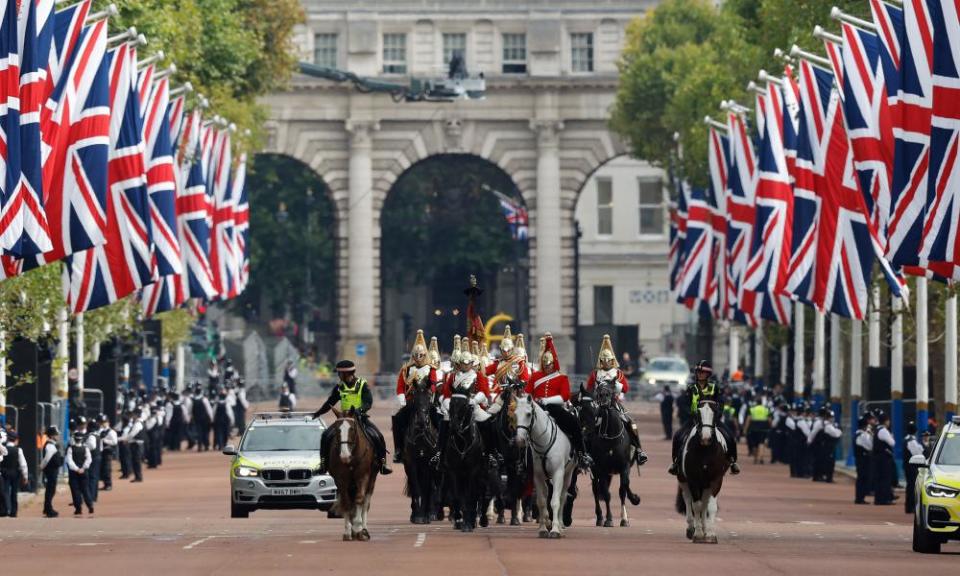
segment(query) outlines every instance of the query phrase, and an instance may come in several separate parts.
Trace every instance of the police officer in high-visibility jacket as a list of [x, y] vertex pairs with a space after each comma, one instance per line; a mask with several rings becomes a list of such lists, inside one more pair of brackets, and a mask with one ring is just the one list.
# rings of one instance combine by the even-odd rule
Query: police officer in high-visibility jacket
[[[688, 386], [687, 393], [690, 397], [690, 405], [686, 409], [690, 411], [691, 415], [695, 414], [700, 400], [714, 400], [722, 407], [724, 403], [719, 384], [713, 374], [712, 364], [708, 361], [702, 359], [694, 369], [694, 382]], [[679, 462], [682, 444], [696, 426], [695, 418], [691, 417], [674, 435], [672, 450], [672, 464], [668, 472], [673, 475], [677, 475], [679, 470]], [[727, 426], [721, 422], [717, 427], [717, 431], [723, 435], [730, 467], [731, 473], [735, 475], [740, 473], [740, 469], [737, 463], [737, 453], [735, 439]]]
[[[385, 439], [380, 431], [370, 419], [368, 413], [373, 404], [373, 395], [365, 379], [356, 376], [356, 366], [352, 361], [344, 360], [337, 363], [336, 368], [339, 378], [339, 382], [323, 405], [312, 416], [317, 418], [329, 411], [339, 402], [341, 411], [345, 414], [353, 411], [359, 415], [359, 420], [363, 427], [367, 437], [371, 442], [381, 465], [381, 474], [385, 475], [393, 473], [387, 464]], [[327, 457], [333, 429], [328, 427], [321, 436], [320, 451], [321, 456], [320, 473], [326, 473], [327, 467]]]

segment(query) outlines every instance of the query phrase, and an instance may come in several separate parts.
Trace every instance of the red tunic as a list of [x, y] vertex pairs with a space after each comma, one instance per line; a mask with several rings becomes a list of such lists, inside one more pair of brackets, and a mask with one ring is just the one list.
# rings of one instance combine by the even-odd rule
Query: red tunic
[[[490, 396], [489, 383], [487, 378], [483, 374], [477, 373], [477, 377], [474, 383], [473, 390], [473, 394], [480, 392], [484, 393], [489, 400]], [[451, 372], [445, 379], [441, 392], [443, 399], [450, 399], [454, 392], [454, 383], [457, 372]]]
[[536, 399], [544, 399], [559, 395], [565, 402], [570, 400], [570, 388], [568, 376], [559, 372], [546, 373], [542, 371], [538, 371], [533, 373], [526, 387], [526, 393], [532, 395]]
[[[396, 390], [396, 395], [403, 395], [407, 397], [407, 399], [412, 399], [412, 390], [408, 390], [404, 377], [405, 375], [403, 370], [398, 375]], [[428, 376], [430, 383], [431, 391], [435, 391], [438, 382], [437, 373], [434, 368], [430, 367]]]
[[[499, 393], [500, 389], [500, 384], [495, 381], [494, 377], [501, 361], [499, 359], [488, 365], [485, 371], [486, 376], [490, 377], [492, 387], [495, 393]], [[519, 364], [518, 378], [526, 384], [530, 379], [530, 371], [526, 361], [521, 361]]]
[[[629, 390], [628, 382], [622, 371], [619, 369], [615, 369], [617, 377], [616, 376], [615, 382], [621, 385], [620, 393], [627, 393]], [[597, 372], [595, 369], [590, 375], [585, 387], [589, 391], [593, 391], [597, 382], [597, 378], [596, 376]]]

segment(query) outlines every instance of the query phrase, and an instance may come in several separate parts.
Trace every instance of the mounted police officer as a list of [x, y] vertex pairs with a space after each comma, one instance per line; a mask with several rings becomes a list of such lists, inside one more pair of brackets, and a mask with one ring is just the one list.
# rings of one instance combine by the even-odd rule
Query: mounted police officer
[[418, 330], [410, 355], [410, 360], [402, 366], [397, 378], [396, 391], [396, 411], [392, 418], [392, 425], [394, 448], [394, 463], [402, 462], [402, 449], [406, 431], [413, 409], [410, 403], [414, 387], [420, 382], [426, 380], [430, 382], [431, 389], [435, 389], [439, 381], [436, 368], [430, 364], [430, 355], [422, 330]]
[[[360, 422], [368, 439], [372, 444], [381, 465], [380, 474], [387, 475], [393, 473], [387, 464], [385, 439], [368, 415], [373, 403], [373, 395], [366, 380], [356, 376], [356, 366], [352, 361], [344, 360], [337, 363], [336, 368], [339, 378], [339, 382], [323, 405], [312, 415], [316, 419], [330, 410], [339, 402], [341, 411], [346, 414], [352, 411], [358, 414]], [[320, 467], [320, 473], [327, 473], [327, 457], [333, 429], [328, 427], [324, 432], [321, 438], [320, 451], [321, 456]]]
[[[691, 415], [696, 414], [700, 400], [713, 400], [720, 406], [724, 405], [719, 383], [714, 376], [711, 363], [706, 360], [701, 360], [694, 369], [694, 382], [688, 385], [687, 391], [691, 399], [690, 405], [686, 408]], [[672, 456], [673, 462], [668, 472], [672, 475], [678, 475], [681, 448], [683, 443], [695, 427], [695, 418], [691, 417], [677, 432], [673, 437]], [[723, 435], [731, 473], [735, 475], [741, 473], [737, 460], [737, 451], [735, 439], [727, 426], [721, 423], [717, 427], [717, 431]]]
[[628, 382], [623, 372], [620, 368], [609, 335], [604, 335], [598, 356], [596, 368], [590, 375], [586, 384], [586, 389], [592, 393], [599, 382], [606, 382], [614, 387], [614, 398], [634, 450], [634, 460], [639, 467], [645, 464], [648, 458], [642, 448], [636, 424], [632, 420], [622, 405], [622, 401], [629, 388]]

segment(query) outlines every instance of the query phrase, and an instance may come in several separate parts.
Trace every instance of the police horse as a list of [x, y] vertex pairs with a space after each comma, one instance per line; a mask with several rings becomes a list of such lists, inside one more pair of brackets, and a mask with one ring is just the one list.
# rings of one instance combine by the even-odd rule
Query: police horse
[[[595, 502], [596, 526], [611, 527], [613, 523], [610, 505], [611, 496], [610, 489], [613, 475], [619, 475], [620, 527], [626, 527], [630, 525], [626, 504], [628, 500], [634, 506], [639, 505], [641, 498], [630, 489], [630, 475], [633, 459], [631, 454], [632, 448], [626, 425], [616, 404], [614, 387], [608, 382], [602, 381], [597, 384], [594, 399], [581, 393], [579, 405], [581, 425], [584, 429], [590, 454], [594, 462], [592, 468], [592, 490]], [[606, 515], [604, 519], [601, 508], [601, 500], [605, 503]]]
[[443, 467], [452, 492], [452, 501], [451, 514], [454, 519], [454, 527], [464, 532], [473, 532], [477, 525], [478, 516], [485, 511], [485, 503], [487, 464], [481, 435], [474, 417], [475, 406], [465, 394], [454, 393], [451, 398], [449, 409], [450, 418], [449, 423], [450, 427], [443, 453]]
[[686, 514], [687, 524], [686, 537], [696, 543], [718, 543], [715, 524], [718, 507], [718, 495], [721, 489], [724, 477], [729, 467], [723, 436], [716, 430], [722, 416], [722, 410], [716, 402], [709, 400], [700, 400], [694, 415], [695, 427], [683, 442], [678, 473], [678, 484], [677, 511], [682, 514]]
[[371, 538], [367, 526], [367, 517], [380, 465], [373, 446], [363, 431], [363, 425], [358, 414], [352, 410], [346, 414], [334, 409], [337, 419], [331, 426], [331, 434], [335, 440], [330, 443], [330, 454], [328, 454], [328, 469], [336, 484], [338, 495], [335, 511], [344, 518], [344, 541], [367, 541]]
[[576, 465], [572, 454], [570, 441], [553, 420], [529, 395], [517, 396], [516, 405], [517, 439], [521, 446], [529, 445], [532, 449], [534, 483], [537, 501], [539, 526], [539, 537], [544, 538], [562, 538], [564, 534], [562, 515]]
[[432, 466], [430, 460], [437, 451], [438, 433], [433, 417], [434, 411], [433, 396], [428, 379], [421, 379], [412, 389], [412, 402], [413, 410], [410, 424], [407, 428], [404, 440], [404, 467], [407, 480], [406, 493], [411, 499], [411, 524], [430, 524], [431, 501], [435, 480]]

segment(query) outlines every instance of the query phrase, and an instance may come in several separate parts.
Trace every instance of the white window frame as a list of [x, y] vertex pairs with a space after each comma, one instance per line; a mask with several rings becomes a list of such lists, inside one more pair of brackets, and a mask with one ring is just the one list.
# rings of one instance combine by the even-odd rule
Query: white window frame
[[[529, 70], [527, 43], [527, 34], [524, 32], [503, 32], [501, 35], [501, 73], [505, 74], [516, 75], [527, 74]], [[518, 51], [522, 48], [523, 54], [523, 59], [513, 58], [508, 58], [508, 50]], [[522, 46], [508, 46], [507, 40], [509, 36], [512, 39], [518, 38], [522, 39]], [[523, 66], [523, 71], [508, 71], [504, 68], [508, 66]]]
[[[597, 217], [596, 234], [598, 238], [609, 238], [613, 236], [615, 227], [614, 218], [614, 208], [615, 202], [614, 185], [612, 177], [602, 176], [596, 177], [596, 211]], [[609, 202], [605, 204], [601, 204], [601, 183], [607, 183], [609, 186]], [[602, 231], [601, 227], [602, 215], [605, 211], [609, 213], [610, 230], [607, 232]]]
[[[637, 233], [639, 238], [644, 239], [662, 239], [664, 236], [664, 211], [665, 201], [663, 195], [663, 181], [659, 178], [648, 177], [637, 177]], [[658, 231], [654, 232], [645, 232], [642, 228], [643, 224], [642, 213], [649, 210], [656, 210], [660, 215], [660, 227]], [[642, 200], [644, 184], [655, 184], [659, 187], [660, 195], [660, 200], [657, 204], [646, 203]]]
[[[339, 67], [339, 34], [335, 32], [314, 32], [313, 58], [314, 64], [334, 68]], [[321, 61], [318, 57], [318, 53], [321, 49], [319, 42], [320, 38], [327, 40], [332, 39], [332, 45], [326, 45], [321, 48], [329, 53], [332, 49], [332, 60], [326, 61]]]
[[[408, 63], [409, 49], [407, 39], [408, 34], [405, 32], [386, 32], [381, 35], [381, 53], [382, 65], [381, 70], [384, 75], [396, 75], [400, 76], [405, 75], [409, 72], [409, 61]], [[403, 60], [392, 59], [388, 59], [388, 51], [400, 50], [398, 46], [394, 46], [392, 41], [398, 39], [402, 39]], [[403, 71], [398, 71], [401, 66]], [[388, 39], [391, 41], [388, 47]], [[389, 72], [387, 68], [393, 68]], [[394, 56], [397, 54], [390, 54]]]
[[440, 44], [441, 52], [441, 62], [445, 73], [448, 68], [450, 60], [452, 56], [452, 51], [458, 48], [451, 48], [448, 53], [447, 40], [450, 37], [463, 37], [462, 55], [465, 63], [467, 65], [469, 54], [468, 50], [469, 44], [469, 36], [467, 32], [459, 31], [447, 31], [441, 33], [441, 40]]
[[[573, 74], [591, 74], [596, 72], [596, 34], [592, 31], [576, 31], [569, 34], [570, 46], [570, 69]], [[577, 56], [580, 50], [589, 49], [588, 56], [589, 69], [578, 69], [578, 63], [581, 59]], [[578, 46], [577, 40], [581, 38], [585, 38], [589, 39], [589, 46]]]

